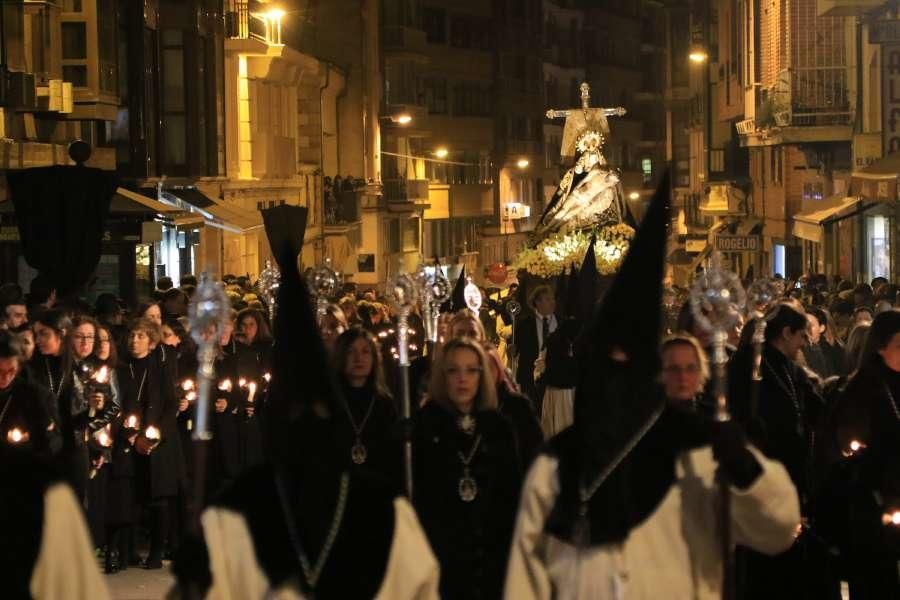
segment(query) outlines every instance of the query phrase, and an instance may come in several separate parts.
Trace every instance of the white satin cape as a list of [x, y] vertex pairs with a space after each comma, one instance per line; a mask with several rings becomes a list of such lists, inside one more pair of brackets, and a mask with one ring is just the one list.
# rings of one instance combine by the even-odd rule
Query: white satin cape
[[49, 487], [44, 494], [43, 527], [39, 553], [30, 582], [30, 592], [35, 600], [107, 600], [110, 596], [92, 549], [92, 544], [81, 509], [71, 488], [64, 484], [56, 484]]
[[[644, 522], [630, 532], [624, 543], [580, 549], [544, 532], [544, 525], [559, 491], [556, 458], [541, 454], [535, 461], [528, 474], [523, 491], [512, 546], [505, 591], [505, 600], [658, 600], [662, 598], [693, 600], [718, 600], [721, 596], [722, 563], [718, 543], [718, 493], [714, 478], [716, 467], [710, 446], [680, 454], [676, 464], [676, 480], [656, 511]], [[784, 467], [751, 448], [764, 472], [747, 490], [731, 489], [733, 538], [736, 542], [767, 554], [777, 554], [791, 547], [800, 519], [799, 503], [796, 491]]]

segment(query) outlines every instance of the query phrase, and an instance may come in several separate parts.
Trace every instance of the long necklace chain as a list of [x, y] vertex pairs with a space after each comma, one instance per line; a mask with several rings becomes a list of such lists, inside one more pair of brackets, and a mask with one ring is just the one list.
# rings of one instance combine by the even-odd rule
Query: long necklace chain
[[315, 566], [311, 567], [309, 560], [301, 544], [289, 498], [283, 478], [280, 473], [276, 473], [275, 480], [282, 509], [293, 548], [301, 567], [305, 581], [310, 590], [314, 592], [324, 567], [331, 552], [344, 517], [349, 487], [349, 474], [345, 472], [341, 477], [338, 501], [329, 531], [317, 558]]
[[884, 388], [894, 414], [898, 421], [900, 421], [900, 409], [898, 409], [898, 406], [893, 394], [890, 389], [890, 388], [886, 382], [883, 383]]
[[[135, 400], [135, 404], [139, 406], [142, 394], [142, 391], [146, 380], [149, 367], [150, 366], [146, 367], [142, 376], [138, 391], [137, 396]], [[129, 363], [129, 368], [131, 376], [133, 382], [135, 378], [133, 364]]]
[[345, 402], [344, 405], [346, 411], [352, 428], [358, 441], [372, 413], [375, 404], [376, 396], [373, 394], [366, 413], [359, 426], [357, 426], [353, 417], [352, 412], [350, 409], [349, 403]]
[[797, 421], [797, 427], [799, 433], [804, 431], [803, 415], [799, 400], [793, 380], [785, 366], [785, 375], [787, 383], [784, 382], [779, 374], [775, 370], [767, 358], [764, 357], [764, 362], [766, 366], [770, 371], [779, 387], [787, 394], [793, 405]]
[[464, 455], [461, 451], [457, 451], [458, 456], [465, 470], [468, 470], [470, 464], [473, 459], [482, 440], [482, 436], [480, 433], [476, 438], [468, 454]]
[[58, 399], [61, 391], [62, 385], [63, 375], [61, 372], [59, 381], [58, 386], [54, 390], [53, 379], [51, 369], [48, 361], [46, 357], [44, 359], [46, 371], [48, 379], [48, 386], [51, 393]]

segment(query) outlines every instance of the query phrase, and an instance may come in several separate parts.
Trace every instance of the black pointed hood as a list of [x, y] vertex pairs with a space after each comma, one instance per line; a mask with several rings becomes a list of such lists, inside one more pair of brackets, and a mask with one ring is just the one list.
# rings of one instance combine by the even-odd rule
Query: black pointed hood
[[578, 276], [578, 289], [574, 317], [578, 319], [583, 323], [587, 323], [593, 314], [598, 299], [599, 273], [597, 267], [595, 250], [597, 237], [593, 234], [585, 254]]
[[[272, 382], [269, 390], [268, 405], [271, 446], [277, 461], [290, 462], [299, 458], [316, 459], [308, 453], [318, 453], [320, 458], [325, 458], [329, 444], [315, 444], [310, 440], [301, 440], [297, 432], [298, 423], [326, 421], [335, 411], [339, 401], [339, 392], [332, 375], [327, 352], [321, 339], [316, 322], [313, 302], [306, 284], [298, 270], [297, 258], [302, 247], [307, 208], [283, 205], [263, 212], [264, 223], [281, 276], [276, 300], [279, 308], [276, 314], [272, 359]], [[327, 428], [312, 425], [303, 429], [323, 430]]]
[[[564, 539], [572, 539], [579, 506], [578, 495], [579, 481], [593, 482], [623, 451], [642, 428], [660, 415], [664, 401], [656, 379], [658, 375], [662, 285], [669, 218], [669, 178], [666, 174], [657, 190], [618, 273], [603, 300], [584, 329], [578, 343], [579, 371], [575, 397], [574, 424], [551, 442], [551, 451], [560, 457], [561, 493], [547, 523], [547, 530]], [[667, 453], [655, 451], [632, 470], [627, 460], [602, 484], [590, 502], [590, 542], [596, 544], [624, 539], [630, 529], [648, 515], [670, 483], [666, 478], [670, 465]], [[585, 266], [590, 273], [592, 253], [588, 255], [579, 278], [580, 297], [585, 299]], [[665, 431], [679, 430], [669, 427]]]
[[579, 289], [579, 272], [573, 264], [567, 276], [567, 282], [566, 286], [567, 290], [564, 307], [564, 314], [569, 317], [575, 317], [578, 313]]
[[452, 291], [450, 298], [441, 305], [440, 312], [449, 312], [454, 313], [467, 307], [464, 296], [464, 292], [467, 282], [465, 265], [464, 264]]

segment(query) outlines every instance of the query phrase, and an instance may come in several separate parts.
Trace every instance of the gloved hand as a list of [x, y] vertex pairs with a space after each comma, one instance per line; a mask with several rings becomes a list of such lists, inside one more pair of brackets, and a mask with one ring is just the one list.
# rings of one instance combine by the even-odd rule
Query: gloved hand
[[722, 422], [718, 421], [712, 422], [710, 438], [714, 457], [718, 463], [722, 472], [728, 481], [740, 489], [745, 489], [751, 486], [762, 473], [762, 467], [747, 447], [747, 438], [741, 425], [731, 420]]

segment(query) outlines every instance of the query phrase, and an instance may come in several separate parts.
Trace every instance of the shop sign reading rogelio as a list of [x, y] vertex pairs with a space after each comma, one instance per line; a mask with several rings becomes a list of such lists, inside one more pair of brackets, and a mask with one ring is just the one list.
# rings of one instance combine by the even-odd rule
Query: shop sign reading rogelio
[[756, 235], [717, 235], [715, 238], [715, 250], [722, 252], [752, 252], [759, 251], [760, 247], [760, 236]]

